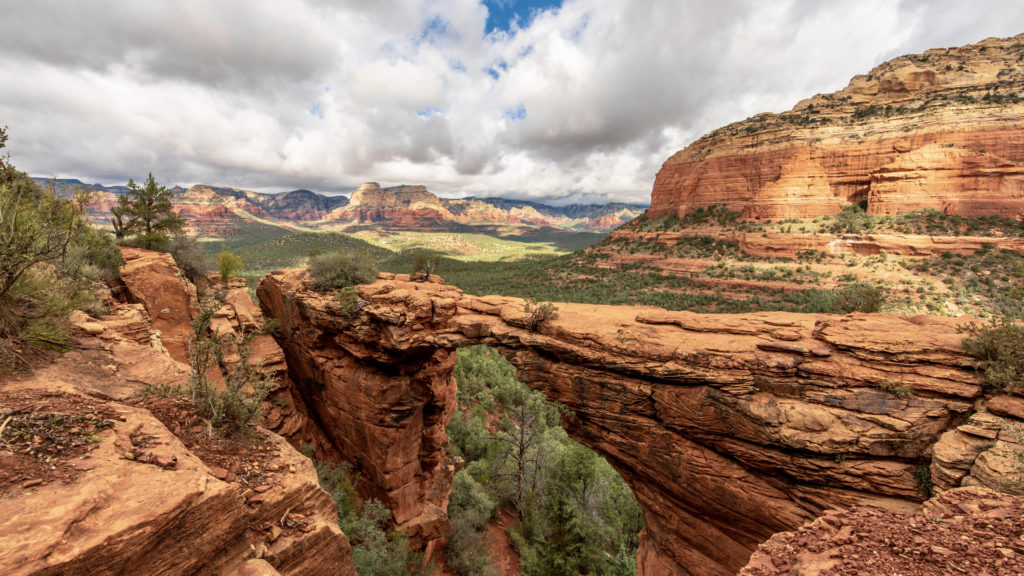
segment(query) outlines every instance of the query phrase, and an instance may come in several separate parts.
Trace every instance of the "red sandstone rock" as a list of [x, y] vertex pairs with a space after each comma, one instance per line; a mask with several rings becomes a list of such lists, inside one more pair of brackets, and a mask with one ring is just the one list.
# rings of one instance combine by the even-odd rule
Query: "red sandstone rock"
[[[443, 396], [450, 393], [451, 350], [477, 342], [498, 348], [518, 369], [519, 379], [569, 408], [576, 416], [565, 423], [572, 436], [603, 454], [623, 475], [646, 513], [638, 560], [640, 574], [731, 575], [741, 568], [754, 548], [775, 532], [793, 529], [829, 508], [868, 505], [899, 512], [914, 512], [924, 497], [914, 471], [933, 459], [938, 467], [945, 435], [962, 424], [983, 392], [960, 349], [955, 319], [854, 314], [849, 316], [770, 313], [743, 315], [704, 315], [655, 309], [558, 303], [559, 316], [530, 333], [522, 299], [468, 296], [447, 285], [409, 282], [405, 275], [384, 275], [374, 284], [358, 287], [366, 306], [355, 319], [342, 318], [333, 299], [311, 292], [304, 271], [277, 271], [260, 283], [261, 306], [284, 325], [283, 343], [295, 381], [349, 458], [356, 458], [375, 482], [390, 482], [387, 494], [406, 494], [407, 478], [418, 477], [416, 486], [445, 486], [447, 472], [440, 464], [444, 438], [427, 430], [443, 431], [443, 423], [426, 418], [450, 414]], [[999, 488], [1010, 469], [986, 463], [1008, 453], [980, 448], [955, 466], [966, 473], [949, 482], [951, 487], [967, 481]], [[899, 398], [879, 389], [882, 382], [897, 382], [914, 390], [910, 398]], [[404, 496], [391, 496], [388, 505], [407, 506]], [[974, 431], [990, 425], [972, 417]]]
[[1024, 555], [1020, 555], [1020, 535], [1024, 529], [1024, 499], [982, 488], [956, 488], [926, 502], [921, 512], [907, 517], [867, 508], [833, 511], [795, 531], [777, 534], [761, 545], [740, 573], [744, 576], [823, 576], [833, 574], [911, 574], [925, 576], [943, 576], [951, 574], [982, 574], [1011, 576], [1024, 573]]
[[121, 270], [121, 280], [127, 288], [131, 299], [144, 305], [152, 324], [153, 329], [160, 332], [160, 339], [172, 358], [180, 362], [188, 363], [188, 347], [192, 321], [198, 312], [195, 287], [183, 277], [169, 254], [127, 247], [120, 247], [125, 263]]
[[275, 276], [261, 282], [259, 290], [261, 307], [283, 323], [281, 342], [296, 389], [342, 457], [356, 465], [369, 483], [370, 491], [390, 509], [398, 527], [408, 534], [411, 546], [429, 549], [448, 532], [447, 503], [453, 469], [445, 459], [446, 427], [455, 408], [456, 387], [451, 375], [456, 358], [451, 352], [409, 338], [416, 333], [449, 317], [435, 314], [432, 297], [439, 291], [450, 304], [449, 315], [454, 313], [454, 298], [462, 292], [431, 282], [407, 282], [379, 302], [371, 301], [362, 314], [351, 322], [342, 315], [336, 298], [311, 292], [300, 280], [288, 287], [274, 281]]
[[867, 76], [856, 76], [843, 91], [809, 98], [782, 115], [762, 114], [712, 132], [671, 157], [659, 171], [653, 189], [649, 216], [682, 215], [702, 207], [722, 204], [750, 219], [807, 218], [838, 213], [843, 205], [867, 200], [869, 213], [892, 214], [927, 208], [964, 216], [992, 215], [1024, 217], [1024, 103], [1008, 94], [1024, 94], [1024, 75], [1018, 59], [1021, 36], [1008, 39], [992, 39], [962, 48], [931, 50], [923, 55], [904, 56], [879, 65]]

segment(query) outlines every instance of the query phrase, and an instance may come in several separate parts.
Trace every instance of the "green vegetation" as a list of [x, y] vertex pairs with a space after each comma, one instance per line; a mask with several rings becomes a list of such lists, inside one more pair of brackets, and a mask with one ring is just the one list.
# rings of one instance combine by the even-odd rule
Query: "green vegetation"
[[534, 332], [538, 331], [543, 324], [558, 317], [558, 308], [550, 302], [537, 303], [530, 300], [527, 300], [524, 306], [524, 311], [530, 314], [528, 321], [528, 326], [529, 330]]
[[[277, 385], [277, 380], [265, 372], [262, 362], [252, 362], [249, 343], [253, 334], [220, 334], [211, 329], [211, 322], [221, 303], [212, 298], [206, 298], [200, 305], [199, 314], [192, 324], [193, 334], [189, 349], [189, 359], [191, 370], [188, 382], [188, 392], [194, 405], [202, 416], [210, 421], [213, 426], [223, 428], [230, 432], [245, 431], [250, 422], [260, 415], [263, 400]], [[234, 351], [239, 359], [229, 365], [225, 357]], [[209, 379], [216, 374], [223, 384]]]
[[421, 274], [429, 276], [429, 275], [437, 273], [440, 262], [440, 255], [436, 254], [428, 255], [423, 252], [417, 251], [414, 257], [413, 270], [412, 268], [413, 274]]
[[[424, 565], [422, 554], [409, 549], [407, 539], [404, 534], [394, 529], [387, 530], [391, 512], [377, 499], [363, 500], [357, 492], [358, 475], [354, 477], [351, 464], [344, 462], [338, 465], [324, 462], [315, 462], [319, 482], [322, 488], [331, 495], [336, 505], [339, 524], [352, 546], [353, 558], [356, 573], [360, 576], [427, 576], [435, 571], [431, 564]], [[312, 447], [307, 445], [302, 450], [307, 457], [313, 458]]]
[[353, 286], [347, 286], [340, 289], [335, 292], [335, 297], [341, 308], [341, 314], [348, 318], [354, 317], [362, 308], [365, 304], [359, 297], [357, 289]]
[[315, 288], [319, 290], [335, 289], [373, 282], [377, 279], [378, 271], [376, 262], [371, 254], [359, 251], [353, 252], [336, 251], [317, 255], [309, 258], [309, 273], [313, 280]]
[[918, 487], [924, 494], [926, 498], [931, 498], [933, 491], [933, 486], [930, 468], [927, 466], [918, 466], [913, 469], [913, 473]]
[[235, 252], [247, 265], [249, 270], [267, 271], [282, 268], [302, 267], [313, 251], [325, 252], [367, 252], [379, 261], [391, 255], [392, 251], [374, 245], [349, 235], [335, 232], [293, 232], [261, 243], [237, 248]]
[[219, 272], [222, 280], [226, 281], [232, 278], [240, 271], [245, 268], [240, 257], [231, 253], [228, 249], [227, 245], [223, 245], [216, 259]]
[[[92, 291], [92, 283], [115, 277], [122, 260], [110, 237], [92, 227], [84, 218], [92, 194], [83, 189], [57, 190], [56, 186], [41, 187], [9, 163], [9, 158], [4, 154], [0, 159], [0, 371], [10, 371], [31, 366], [25, 357], [45, 348], [60, 348], [67, 343], [69, 313], [78, 308], [100, 312]], [[6, 129], [0, 127], [0, 150], [6, 146]]]
[[1020, 395], [1024, 395], [1024, 323], [1020, 323], [1019, 316], [1004, 313], [993, 318], [989, 324], [980, 326], [973, 322], [960, 328], [967, 335], [961, 343], [965, 352], [976, 359], [976, 367], [981, 372], [983, 384], [994, 392]]
[[177, 266], [189, 280], [195, 283], [209, 271], [213, 266], [211, 258], [204, 250], [195, 237], [180, 232], [173, 235], [165, 247], [166, 251], [171, 254]]
[[559, 424], [561, 417], [572, 417], [515, 379], [515, 369], [495, 351], [480, 346], [460, 351], [455, 373], [459, 388], [460, 411], [449, 424], [450, 449], [465, 460], [467, 466], [457, 473], [448, 509], [453, 528], [449, 534], [448, 565], [460, 576], [496, 574], [484, 543], [486, 523], [502, 509], [514, 514], [518, 522], [509, 529], [510, 540], [522, 559], [523, 575], [592, 574], [624, 576], [636, 573], [637, 534], [642, 527], [642, 514], [626, 484], [604, 459], [569, 438]]
[[924, 258], [900, 263], [911, 271], [935, 277], [945, 284], [953, 301], [961, 308], [977, 308], [977, 315], [1010, 315], [1018, 318], [1024, 316], [1024, 255], [1008, 249], [996, 249], [990, 245], [986, 245], [981, 249], [971, 254], [963, 255], [948, 252], [937, 258]]
[[843, 314], [854, 312], [872, 313], [879, 312], [885, 300], [884, 293], [874, 285], [866, 283], [854, 283], [834, 290], [831, 312]]
[[119, 204], [112, 209], [112, 222], [116, 237], [120, 239], [133, 236], [132, 243], [140, 247], [153, 250], [163, 249], [174, 234], [180, 232], [184, 224], [182, 217], [173, 210], [172, 200], [173, 194], [164, 187], [158, 184], [150, 172], [142, 188], [130, 179], [125, 194], [119, 197]]
[[877, 385], [879, 389], [901, 399], [905, 399], [911, 397], [913, 394], [913, 390], [911, 387], [889, 380], [881, 380]]

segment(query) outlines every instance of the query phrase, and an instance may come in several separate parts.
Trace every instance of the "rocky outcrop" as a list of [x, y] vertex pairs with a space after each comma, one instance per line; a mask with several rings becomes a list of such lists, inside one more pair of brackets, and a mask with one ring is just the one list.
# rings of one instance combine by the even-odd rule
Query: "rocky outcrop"
[[[144, 391], [170, 390], [187, 384], [188, 367], [169, 356], [149, 322], [150, 315], [143, 304], [116, 304], [110, 313], [95, 319], [79, 312], [70, 318], [78, 340], [72, 350], [31, 375], [0, 377], [0, 559], [0, 572], [13, 575], [220, 574], [302, 575], [307, 574], [355, 574], [348, 540], [338, 527], [335, 503], [319, 486], [313, 464], [277, 435], [254, 430], [250, 445], [227, 453], [225, 439], [209, 431], [184, 399], [178, 403]], [[189, 309], [173, 304], [180, 295], [189, 296], [175, 270], [166, 269], [161, 255], [144, 251], [126, 251], [125, 282], [134, 296], [151, 305]], [[220, 317], [229, 322], [246, 323], [245, 305], [229, 299], [230, 313]], [[175, 316], [158, 310], [165, 321]]]
[[760, 546], [748, 565], [739, 573], [743, 576], [823, 576], [831, 574], [910, 574], [925, 576], [942, 576], [954, 573], [969, 574], [1015, 575], [1024, 572], [1024, 555], [1019, 536], [1024, 530], [1024, 499], [983, 488], [956, 488], [926, 502], [921, 513], [910, 516], [900, 516], [867, 507], [832, 511], [795, 531], [777, 534]]
[[121, 252], [125, 262], [121, 269], [120, 281], [124, 288], [125, 295], [129, 302], [141, 303], [145, 308], [154, 330], [158, 332], [160, 339], [172, 358], [179, 362], [188, 363], [188, 351], [191, 323], [198, 312], [196, 287], [182, 276], [170, 254], [121, 246]]
[[809, 218], [838, 213], [844, 204], [866, 202], [868, 213], [892, 215], [926, 207], [963, 216], [995, 215], [1021, 217], [1024, 211], [1024, 74], [1024, 35], [1006, 39], [992, 39], [960, 48], [930, 50], [920, 55], [904, 56], [879, 65], [866, 76], [856, 76], [844, 90], [803, 100], [786, 114], [761, 114], [712, 132], [671, 157], [659, 171], [653, 188], [650, 216], [682, 215], [703, 207], [722, 204], [750, 219]]
[[[341, 456], [357, 466], [368, 485], [369, 495], [380, 499], [391, 511], [396, 525], [409, 536], [410, 545], [430, 551], [448, 531], [447, 504], [453, 470], [445, 455], [447, 437], [444, 431], [455, 409], [456, 387], [451, 374], [457, 357], [451, 351], [413, 338], [447, 317], [434, 316], [430, 297], [419, 298], [416, 309], [395, 311], [399, 316], [389, 326], [363, 315], [347, 320], [334, 296], [315, 294], [298, 278], [286, 285], [278, 282], [276, 274], [261, 282], [257, 293], [264, 312], [282, 323], [279, 341], [287, 358], [289, 373], [303, 401]], [[446, 298], [452, 311], [458, 291], [452, 288]], [[432, 284], [436, 293], [445, 293], [445, 286]]]
[[352, 195], [349, 202], [349, 207], [362, 209], [377, 210], [401, 208], [414, 209], [418, 207], [424, 207], [440, 209], [441, 205], [438, 197], [427, 191], [426, 186], [413, 186], [405, 185], [382, 189], [376, 182], [368, 182], [360, 185]]
[[[899, 512], [915, 511], [926, 496], [920, 481], [929, 466], [938, 473], [940, 446], [949, 431], [962, 430], [986, 411], [982, 391], [961, 352], [955, 318], [799, 314], [705, 315], [648, 308], [558, 304], [558, 316], [533, 332], [522, 300], [494, 296], [472, 297], [444, 284], [409, 282], [406, 276], [383, 275], [375, 284], [357, 287], [366, 305], [355, 317], [345, 318], [333, 298], [312, 292], [304, 271], [277, 271], [263, 280], [258, 291], [265, 312], [283, 322], [282, 342], [294, 378], [328, 432], [363, 467], [377, 481], [389, 482], [392, 505], [404, 494], [444, 486], [449, 473], [442, 464], [443, 429], [455, 394], [449, 377], [455, 348], [478, 342], [498, 348], [518, 369], [519, 378], [572, 410], [565, 426], [574, 437], [601, 453], [622, 473], [646, 513], [638, 560], [640, 574], [724, 575], [738, 572], [757, 545], [776, 532], [794, 529], [829, 508], [868, 505]], [[957, 468], [980, 470], [935, 486], [940, 488], [972, 483], [993, 486], [1013, 470], [999, 467], [992, 476], [980, 471], [990, 449], [982, 447]]]

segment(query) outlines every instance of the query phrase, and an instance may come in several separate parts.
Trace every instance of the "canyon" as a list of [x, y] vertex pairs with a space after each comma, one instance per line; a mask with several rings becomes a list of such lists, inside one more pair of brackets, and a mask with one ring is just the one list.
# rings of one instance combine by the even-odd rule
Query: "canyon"
[[[562, 423], [570, 435], [605, 457], [626, 480], [645, 513], [636, 565], [640, 576], [818, 573], [834, 568], [866, 546], [850, 536], [885, 525], [913, 540], [904, 548], [941, 572], [957, 543], [947, 530], [912, 532], [925, 522], [997, 526], [1015, 538], [985, 527], [971, 533], [1006, 574], [1024, 571], [1024, 551], [1020, 547], [1024, 400], [985, 389], [962, 346], [961, 319], [926, 315], [753, 313], [712, 315], [644, 307], [551, 302], [557, 313], [540, 318], [518, 297], [470, 295], [434, 276], [382, 273], [374, 283], [357, 286], [359, 304], [344, 309], [335, 294], [315, 291], [306, 269], [276, 270], [258, 283], [258, 309], [242, 280], [209, 275], [208, 285], [223, 298], [209, 329], [218, 334], [254, 333], [254, 356], [279, 382], [265, 403], [260, 444], [225, 456], [203, 444], [214, 437], [183, 400], [177, 404], [154, 392], [184, 387], [200, 295], [167, 255], [124, 247], [121, 276], [102, 289], [106, 312], [71, 317], [76, 340], [68, 352], [30, 374], [0, 377], [1, 450], [0, 475], [0, 571], [12, 574], [354, 574], [351, 548], [311, 462], [295, 448], [307, 445], [320, 461], [350, 461], [366, 482], [359, 488], [385, 504], [411, 545], [433, 556], [448, 532], [447, 504], [457, 462], [447, 454], [446, 427], [456, 408], [455, 362], [460, 348], [481, 343], [496, 349], [514, 365], [520, 380], [568, 409]], [[667, 160], [654, 183], [651, 219], [723, 205], [748, 220], [834, 216], [846, 205], [864, 203], [869, 214], [888, 215], [930, 207], [948, 215], [1024, 217], [1023, 36], [898, 58], [854, 79], [846, 89], [800, 102], [790, 113], [760, 115], [711, 133]], [[565, 208], [556, 216], [529, 202], [439, 199], [423, 187], [365, 183], [347, 200], [297, 190], [274, 198], [237, 189], [198, 186], [178, 191], [178, 207], [196, 229], [224, 235], [240, 222], [290, 226], [396, 226], [427, 230], [481, 222], [585, 228], [611, 226], [635, 216], [630, 206]], [[693, 236], [733, 242], [745, 254], [792, 258], [805, 251], [926, 258], [1001, 248], [1020, 254], [1020, 237], [748, 232], [711, 227], [653, 233], [621, 227], [611, 241], [673, 245]], [[83, 420], [69, 451], [39, 457], [49, 438], [23, 432], [16, 451], [8, 441], [28, 414]], [[612, 244], [605, 246], [609, 267], [632, 263]]]
[[895, 214], [925, 208], [962, 216], [1000, 215], [1019, 218], [1024, 215], [1024, 51], [1024, 35], [1005, 39], [991, 39], [964, 47], [928, 50], [922, 54], [902, 56], [879, 65], [868, 74], [854, 77], [845, 89], [803, 100], [787, 113], [760, 114], [709, 133], [668, 159], [655, 177], [649, 217], [672, 215], [682, 216], [699, 208], [722, 204], [748, 219], [812, 218], [839, 213], [843, 205], [863, 203], [870, 214]]
[[[774, 533], [793, 529], [832, 508], [868, 505], [900, 513], [913, 513], [928, 496], [919, 479], [926, 469], [937, 491], [977, 485], [1013, 491], [1014, 453], [1024, 448], [1010, 431], [1024, 415], [1017, 398], [985, 396], [960, 347], [955, 318], [854, 315], [849, 316], [772, 313], [745, 315], [703, 315], [657, 309], [557, 303], [558, 314], [534, 331], [522, 300], [495, 296], [473, 297], [435, 279], [415, 283], [406, 275], [383, 274], [376, 283], [357, 287], [366, 307], [347, 317], [332, 296], [312, 292], [305, 270], [276, 271], [261, 282], [258, 293], [265, 314], [282, 321], [281, 343], [300, 394], [333, 442], [380, 486], [385, 501], [400, 508], [411, 494], [426, 495], [423, 505], [402, 516], [412, 533], [427, 538], [444, 521], [436, 512], [443, 500], [430, 491], [450, 482], [451, 466], [443, 457], [443, 425], [454, 404], [453, 355], [459, 347], [480, 343], [497, 348], [517, 368], [520, 379], [572, 411], [563, 424], [573, 437], [604, 455], [628, 482], [645, 512], [637, 574], [735, 575], [758, 545]], [[893, 381], [912, 390], [905, 396], [892, 393]]]

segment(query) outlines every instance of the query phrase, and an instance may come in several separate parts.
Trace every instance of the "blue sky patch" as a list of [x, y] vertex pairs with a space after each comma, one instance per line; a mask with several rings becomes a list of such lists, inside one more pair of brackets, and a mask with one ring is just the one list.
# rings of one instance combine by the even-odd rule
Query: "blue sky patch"
[[519, 106], [513, 109], [508, 109], [504, 111], [503, 116], [505, 118], [514, 121], [520, 121], [526, 118], [527, 112], [523, 105], [519, 105]]
[[537, 13], [546, 9], [559, 8], [562, 4], [561, 0], [483, 0], [489, 11], [485, 33], [489, 34], [497, 30], [509, 31], [513, 22], [517, 21], [520, 28], [526, 28]]

